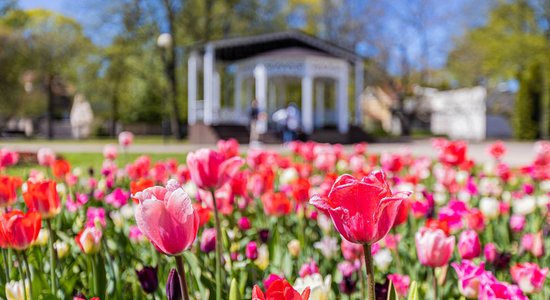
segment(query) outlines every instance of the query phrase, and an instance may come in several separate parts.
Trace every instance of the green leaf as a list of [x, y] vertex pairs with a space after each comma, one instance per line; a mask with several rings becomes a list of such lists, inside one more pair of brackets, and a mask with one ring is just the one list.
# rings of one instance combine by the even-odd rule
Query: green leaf
[[388, 289], [388, 293], [387, 300], [398, 300], [399, 298], [399, 297], [396, 290], [394, 284], [393, 286], [393, 281], [390, 281]]
[[230, 288], [229, 296], [229, 300], [241, 300], [241, 297], [237, 281], [235, 278], [232, 278]]
[[416, 281], [413, 281], [410, 286], [409, 291], [408, 297], [407, 300], [418, 300], [418, 286]]

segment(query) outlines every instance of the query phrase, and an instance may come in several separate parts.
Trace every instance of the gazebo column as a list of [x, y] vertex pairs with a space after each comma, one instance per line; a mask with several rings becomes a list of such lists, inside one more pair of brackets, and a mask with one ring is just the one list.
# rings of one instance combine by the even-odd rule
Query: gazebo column
[[214, 47], [211, 45], [207, 45], [204, 56], [204, 123], [207, 125], [211, 125], [213, 121], [213, 117], [214, 85], [214, 74], [215, 66]]
[[273, 80], [268, 83], [268, 103], [266, 112], [269, 114], [272, 114], [276, 109], [276, 97], [277, 95], [276, 84]]
[[188, 125], [194, 125], [197, 120], [197, 110], [196, 106], [197, 98], [197, 83], [198, 55], [196, 52], [192, 52], [188, 60]]
[[234, 84], [234, 104], [236, 115], [240, 117], [243, 115], [242, 86], [242, 81], [243, 79], [241, 74], [237, 72], [237, 73]]
[[248, 112], [250, 111], [251, 103], [253, 96], [253, 88], [252, 83], [253, 79], [252, 78], [248, 78], [246, 79], [245, 80], [245, 103], [247, 118], [248, 116]]
[[347, 133], [349, 129], [348, 92], [348, 68], [347, 64], [342, 67], [338, 76], [337, 85], [337, 119], [338, 131], [341, 133]]
[[[266, 112], [267, 104], [267, 83], [268, 85], [267, 71], [264, 65], [261, 64], [256, 66], [254, 70], [255, 86], [255, 97], [258, 103], [258, 107], [261, 112]], [[261, 128], [266, 128], [267, 123], [267, 119], [260, 119]]]
[[362, 109], [361, 97], [364, 87], [364, 65], [362, 60], [355, 61], [355, 120], [355, 125], [362, 125], [362, 116], [363, 118]]
[[325, 86], [323, 81], [319, 80], [315, 82], [315, 128], [321, 128], [324, 124], [324, 94]]
[[220, 117], [221, 103], [221, 82], [220, 75], [219, 73], [215, 71], [214, 73], [213, 80], [213, 87], [212, 116], [212, 123], [218, 123]]
[[301, 107], [302, 115], [302, 127], [303, 131], [307, 134], [311, 134], [314, 128], [313, 117], [313, 78], [310, 74], [306, 74], [306, 76], [302, 78], [301, 88], [302, 90], [302, 109]]

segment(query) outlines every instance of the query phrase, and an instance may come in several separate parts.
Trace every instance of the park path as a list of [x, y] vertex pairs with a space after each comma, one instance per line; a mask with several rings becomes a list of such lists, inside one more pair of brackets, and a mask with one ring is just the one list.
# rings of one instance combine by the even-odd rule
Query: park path
[[[51, 142], [47, 141], [27, 142], [12, 142], [4, 140], [0, 140], [0, 147], [6, 147], [12, 150], [30, 152], [36, 152], [39, 148], [47, 146], [59, 153], [101, 153], [103, 148], [106, 143], [96, 142]], [[431, 146], [430, 140], [417, 140], [406, 143], [371, 143], [368, 147], [368, 151], [373, 153], [396, 152], [407, 148], [416, 156], [426, 156], [434, 158], [438, 155]], [[178, 144], [171, 143], [167, 144], [142, 144], [136, 143], [129, 148], [129, 152], [134, 153], [185, 153], [206, 147], [214, 149], [215, 145], [208, 145], [188, 144], [184, 143]], [[534, 156], [533, 143], [515, 142], [506, 142], [507, 152], [503, 160], [513, 166], [520, 166], [528, 164], [533, 160]], [[486, 150], [490, 142], [469, 142], [468, 155], [476, 161], [481, 163], [492, 160]], [[286, 152], [288, 149], [281, 145], [264, 145], [261, 147], [271, 150]], [[245, 152], [249, 147], [244, 144], [241, 149]], [[347, 152], [351, 151], [351, 146], [345, 146]]]

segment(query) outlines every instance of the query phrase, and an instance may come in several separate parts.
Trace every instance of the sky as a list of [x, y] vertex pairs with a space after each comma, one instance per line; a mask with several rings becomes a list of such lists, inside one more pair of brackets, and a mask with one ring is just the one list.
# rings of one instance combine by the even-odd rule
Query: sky
[[[20, 7], [24, 9], [40, 8], [49, 9], [63, 14], [75, 19], [83, 25], [85, 33], [97, 44], [102, 45], [109, 44], [110, 40], [116, 33], [116, 29], [112, 28], [106, 31], [98, 32], [96, 26], [92, 25], [99, 21], [94, 19], [94, 15], [87, 14], [72, 4], [78, 1], [89, 1], [86, 0], [47, 0], [19, 0]], [[445, 65], [447, 54], [453, 47], [453, 38], [462, 33], [460, 30], [466, 28], [455, 22], [447, 22], [438, 20], [437, 24], [432, 25], [427, 33], [433, 43], [430, 47], [432, 47], [429, 64], [433, 67], [437, 68]], [[483, 9], [481, 4], [490, 1], [464, 0], [452, 0], [451, 2], [434, 0], [424, 0], [434, 6], [424, 12], [431, 14], [435, 14], [437, 9], [448, 12], [459, 11], [463, 3], [474, 3], [473, 9], [478, 10], [478, 12], [470, 11], [466, 11], [468, 16], [464, 18], [450, 17], [454, 20], [465, 20], [470, 21], [474, 19], [474, 15], [479, 15], [479, 9]], [[397, 24], [389, 27], [391, 31], [385, 39], [387, 43], [396, 43], [395, 38], [398, 37], [398, 42], [408, 44], [408, 52], [412, 52], [415, 57], [414, 52], [418, 52], [420, 48], [419, 40], [417, 34], [408, 29], [404, 29], [401, 25]], [[389, 3], [386, 9], [387, 15], [383, 16], [378, 20], [390, 24], [394, 20], [396, 15], [402, 14], [415, 0], [386, 0], [378, 3]], [[392, 53], [393, 59], [389, 59], [396, 65], [389, 67], [399, 69], [401, 50], [399, 46], [393, 45], [394, 53]], [[357, 1], [360, 6], [370, 2], [367, 0], [345, 0], [348, 1]], [[355, 49], [361, 52], [365, 52], [369, 47], [365, 45], [364, 49]], [[399, 35], [394, 33], [399, 31]], [[79, 3], [80, 7], [82, 2]]]

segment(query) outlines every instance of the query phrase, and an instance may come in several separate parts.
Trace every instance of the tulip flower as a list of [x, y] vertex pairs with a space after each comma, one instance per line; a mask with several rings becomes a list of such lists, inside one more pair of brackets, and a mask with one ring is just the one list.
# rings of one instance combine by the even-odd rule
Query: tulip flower
[[[224, 155], [213, 150], [207, 149], [201, 149], [197, 151], [189, 153], [187, 157], [187, 163], [192, 181], [201, 189], [210, 191], [212, 196], [215, 221], [216, 235], [220, 237], [222, 236], [216, 200], [215, 190], [220, 188], [231, 180], [235, 176], [239, 169], [244, 163], [243, 159], [237, 156], [226, 159]], [[221, 300], [222, 278], [223, 271], [221, 265], [222, 254], [221, 245], [221, 238], [216, 243], [216, 299]]]
[[133, 133], [132, 133], [128, 131], [122, 131], [124, 132], [120, 132], [118, 137], [119, 143], [123, 148], [127, 148], [129, 146], [133, 143], [134, 137]]
[[215, 228], [209, 228], [204, 230], [201, 237], [200, 246], [201, 251], [205, 253], [209, 253], [215, 250], [216, 238], [216, 232]]
[[254, 260], [258, 258], [258, 250], [257, 243], [253, 241], [252, 241], [247, 244], [245, 252], [247, 258], [253, 261]]
[[182, 298], [182, 293], [181, 286], [179, 278], [179, 275], [176, 269], [172, 268], [170, 272], [168, 278], [166, 288], [166, 295], [168, 300], [181, 300]]
[[291, 210], [291, 203], [284, 193], [279, 192], [277, 193], [271, 192], [267, 192], [261, 196], [261, 201], [263, 205], [265, 214], [271, 216], [281, 216], [289, 214]]
[[393, 226], [401, 204], [409, 195], [408, 193], [392, 193], [386, 180], [385, 174], [381, 171], [375, 171], [360, 180], [350, 175], [342, 175], [337, 179], [327, 197], [314, 195], [309, 202], [322, 211], [330, 215], [337, 230], [347, 241], [364, 245], [365, 259], [365, 266], [367, 270], [367, 277], [369, 293], [369, 299], [375, 299], [374, 282], [374, 273], [372, 261], [371, 245], [385, 237]]
[[38, 163], [42, 166], [50, 167], [54, 162], [56, 158], [56, 154], [55, 153], [52, 149], [48, 148], [40, 148], [37, 152], [37, 157]]
[[117, 156], [118, 153], [116, 145], [108, 144], [104, 146], [103, 151], [103, 155], [105, 159], [110, 160], [115, 160]]
[[505, 144], [502, 141], [498, 140], [488, 146], [487, 150], [492, 157], [497, 160], [501, 159], [501, 157], [505, 154], [507, 149], [506, 148]]
[[13, 210], [0, 216], [0, 244], [3, 248], [8, 247], [17, 250], [24, 250], [30, 247], [37, 239], [41, 228], [41, 217], [39, 213], [35, 212], [30, 212], [24, 213], [18, 210]]
[[285, 279], [280, 279], [271, 283], [268, 288], [264, 294], [257, 284], [255, 285], [252, 292], [252, 300], [262, 300], [281, 299], [304, 300], [309, 300], [310, 292], [310, 288], [306, 287], [301, 294], [296, 291]]
[[331, 290], [331, 275], [327, 275], [324, 280], [322, 275], [317, 273], [317, 274], [310, 275], [303, 278], [297, 278], [294, 284], [294, 289], [299, 293], [303, 293], [307, 287], [310, 289], [310, 296], [309, 300], [328, 300]]
[[136, 224], [142, 232], [153, 244], [158, 250], [167, 255], [175, 256], [183, 294], [183, 298], [187, 300], [188, 296], [184, 267], [182, 257], [180, 254], [191, 246], [197, 235], [199, 224], [199, 218], [198, 214], [194, 209], [189, 197], [176, 180], [170, 180], [165, 187], [157, 186], [143, 190], [134, 196], [140, 201], [135, 213]]
[[458, 250], [461, 258], [466, 259], [472, 259], [479, 256], [481, 252], [481, 243], [477, 234], [474, 230], [467, 230], [462, 232], [459, 238], [458, 245]]
[[25, 279], [26, 280], [15, 281], [11, 281], [5, 284], [5, 289], [6, 299], [9, 300], [22, 300], [27, 298], [27, 295], [30, 295], [30, 285], [29, 281]]
[[56, 186], [57, 185], [55, 181], [47, 181], [35, 182], [27, 181], [27, 190], [23, 194], [24, 200], [29, 210], [39, 212], [44, 219], [51, 219], [60, 212], [60, 201]]
[[78, 246], [79, 246], [83, 253], [88, 254], [94, 254], [100, 251], [101, 243], [102, 233], [101, 229], [94, 227], [87, 227], [79, 232], [75, 239]]
[[435, 268], [443, 266], [447, 264], [452, 254], [454, 248], [455, 242], [454, 236], [447, 237], [443, 230], [439, 229], [432, 229], [423, 227], [415, 235], [415, 239], [418, 258], [421, 264], [432, 267], [432, 274], [434, 299], [438, 299], [437, 294], [437, 280], [435, 274]]
[[22, 185], [22, 181], [19, 177], [7, 176], [2, 175], [0, 178], [0, 207], [8, 207], [14, 204], [17, 199], [17, 195], [16, 190]]
[[511, 267], [510, 271], [512, 278], [519, 286], [522, 291], [527, 294], [537, 293], [541, 291], [544, 285], [544, 282], [548, 273], [549, 269], [545, 268], [541, 269], [537, 264], [528, 262], [526, 263], [519, 263]]
[[386, 277], [393, 283], [393, 284], [399, 296], [404, 297], [408, 296], [407, 295], [410, 283], [410, 277], [406, 275], [396, 274], [391, 274]]
[[145, 292], [149, 294], [155, 293], [157, 289], [159, 284], [157, 275], [158, 269], [157, 267], [145, 266], [140, 270], [136, 270], [136, 274], [140, 283], [141, 286], [144, 291]]
[[71, 168], [70, 164], [66, 160], [60, 159], [58, 159], [54, 161], [54, 162], [51, 166], [53, 175], [58, 178], [63, 178], [70, 172]]
[[465, 259], [466, 260], [462, 260], [461, 264], [453, 263], [451, 264], [457, 274], [459, 282], [459, 290], [461, 294], [465, 297], [469, 299], [476, 299], [478, 296], [479, 289], [482, 278], [486, 271], [484, 269], [484, 262], [481, 262], [479, 266], [476, 265], [470, 261]]

